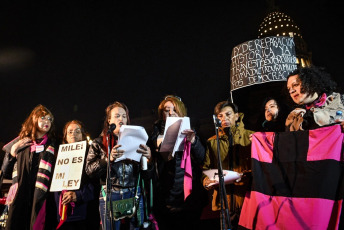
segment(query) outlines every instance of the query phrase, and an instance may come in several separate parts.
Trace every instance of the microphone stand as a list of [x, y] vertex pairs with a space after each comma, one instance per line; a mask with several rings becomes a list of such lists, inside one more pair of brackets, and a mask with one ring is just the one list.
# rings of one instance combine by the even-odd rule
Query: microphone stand
[[[221, 123], [219, 119], [218, 120], [214, 114], [213, 116], [214, 122], [216, 135], [217, 139], [217, 147], [218, 167], [219, 187], [220, 198], [221, 204], [221, 214], [220, 218], [221, 224], [221, 230], [226, 229], [227, 229], [231, 230], [232, 226], [229, 216], [229, 211], [227, 199], [223, 173], [221, 158], [220, 152], [219, 137], [218, 128], [221, 127]], [[229, 228], [226, 228], [226, 223], [228, 227]], [[225, 205], [225, 210], [224, 207], [224, 203]]]
[[[110, 162], [111, 144], [111, 136], [112, 136], [111, 132], [108, 132], [107, 136], [108, 150], [108, 161], [107, 168], [106, 187], [106, 200], [105, 205], [106, 213], [106, 217], [109, 221], [110, 228], [109, 229], [113, 230], [113, 210], [112, 206], [111, 187], [111, 171]], [[106, 223], [104, 223], [105, 225], [105, 229], [107, 229]], [[109, 208], [107, 204], [107, 203], [109, 202]], [[109, 209], [110, 207], [110, 211]]]

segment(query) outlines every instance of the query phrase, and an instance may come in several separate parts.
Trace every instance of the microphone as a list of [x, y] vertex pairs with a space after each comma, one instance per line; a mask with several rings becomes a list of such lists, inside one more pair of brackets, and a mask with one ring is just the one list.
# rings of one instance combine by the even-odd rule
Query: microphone
[[116, 125], [113, 123], [109, 125], [109, 129], [108, 129], [107, 133], [110, 134], [116, 129]]
[[221, 127], [221, 122], [214, 114], [213, 117], [215, 127]]

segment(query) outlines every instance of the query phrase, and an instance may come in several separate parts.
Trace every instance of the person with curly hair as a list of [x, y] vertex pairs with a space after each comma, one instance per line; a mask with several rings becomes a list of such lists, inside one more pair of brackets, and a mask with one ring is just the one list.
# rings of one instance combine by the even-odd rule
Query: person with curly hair
[[[286, 120], [286, 124], [287, 130], [291, 131], [315, 129], [319, 127], [336, 123], [335, 117], [337, 110], [344, 111], [344, 96], [336, 91], [338, 86], [329, 73], [327, 73], [323, 67], [309, 66], [311, 67], [300, 67], [288, 75], [287, 82], [287, 89], [292, 100], [298, 107], [289, 114]], [[344, 127], [344, 122], [341, 126]]]

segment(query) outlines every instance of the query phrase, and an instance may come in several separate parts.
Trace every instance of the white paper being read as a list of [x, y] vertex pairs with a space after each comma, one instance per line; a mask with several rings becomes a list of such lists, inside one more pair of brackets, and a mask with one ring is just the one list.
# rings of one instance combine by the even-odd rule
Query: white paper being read
[[[223, 170], [224, 182], [225, 184], [229, 184], [234, 183], [234, 182], [242, 177], [242, 174], [239, 173], [234, 171], [227, 170]], [[217, 181], [214, 183], [212, 183], [207, 186], [210, 186], [219, 184], [219, 182], [218, 169], [211, 169], [209, 170], [204, 170], [203, 173], [209, 177], [209, 179]]]
[[160, 151], [161, 152], [172, 152], [173, 157], [176, 150], [177, 151], [182, 151], [183, 149], [183, 141], [185, 137], [185, 134], [181, 134], [182, 131], [186, 129], [190, 129], [190, 121], [189, 117], [167, 117], [165, 125], [164, 136], [164, 138], [161, 144]]
[[126, 125], [124, 125], [120, 127], [119, 138], [118, 144], [122, 146], [118, 149], [124, 150], [124, 153], [122, 157], [116, 159], [115, 163], [116, 162], [127, 159], [130, 159], [135, 161], [140, 162], [142, 155], [141, 153], [137, 153], [136, 150], [139, 149], [139, 145], [142, 144], [146, 145], [148, 138], [148, 136], [144, 128], [140, 126]]

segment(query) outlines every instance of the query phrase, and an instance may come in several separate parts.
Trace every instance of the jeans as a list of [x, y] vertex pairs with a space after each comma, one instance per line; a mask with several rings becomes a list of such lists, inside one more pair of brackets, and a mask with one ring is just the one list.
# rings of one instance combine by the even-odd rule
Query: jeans
[[[129, 218], [125, 218], [125, 221], [129, 221], [130, 230], [139, 230], [140, 228], [139, 223], [142, 224], [144, 220], [144, 208], [143, 197], [141, 194], [141, 189], [142, 188], [138, 187], [139, 205], [139, 206], [136, 213], [133, 217]], [[100, 192], [99, 203], [100, 212], [102, 224], [102, 229], [105, 230], [111, 230], [110, 227], [110, 222], [109, 218], [106, 217], [106, 213], [105, 198], [102, 192]], [[122, 189], [121, 191], [116, 191], [112, 190], [111, 193], [111, 199], [112, 201], [134, 197], [136, 192], [136, 187], [133, 188], [126, 189]], [[120, 229], [121, 220], [117, 221], [113, 220], [113, 229], [118, 230]], [[106, 191], [106, 187], [104, 186], [103, 185], [104, 191]], [[139, 212], [140, 219], [137, 218]]]

